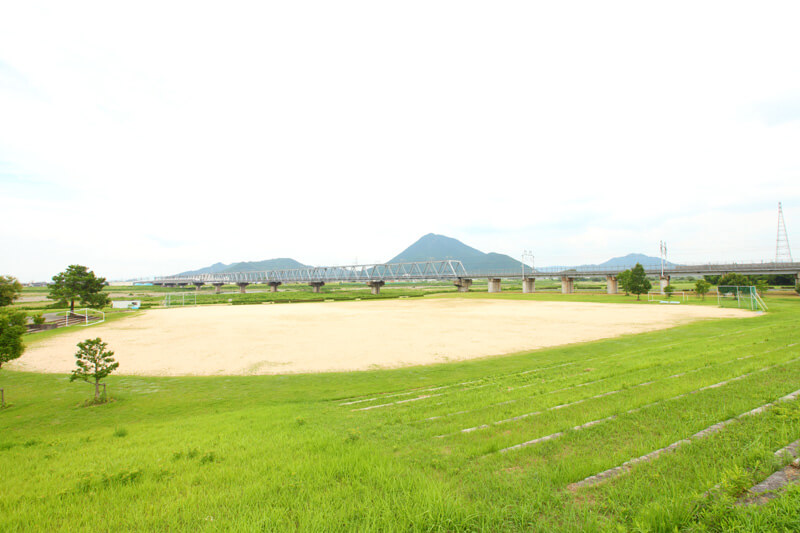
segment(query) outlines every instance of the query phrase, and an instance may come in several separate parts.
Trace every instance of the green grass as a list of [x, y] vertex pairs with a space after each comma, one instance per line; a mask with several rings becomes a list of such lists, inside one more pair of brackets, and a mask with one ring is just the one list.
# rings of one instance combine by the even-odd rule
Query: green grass
[[[769, 298], [770, 313], [743, 320], [710, 320], [656, 332], [466, 362], [382, 371], [280, 376], [163, 378], [116, 376], [107, 380], [111, 403], [80, 408], [93, 393], [91, 385], [69, 382], [66, 376], [0, 371], [0, 381], [12, 406], [0, 412], [0, 530], [199, 530], [218, 531], [300, 530], [459, 531], [464, 530], [657, 531], [798, 530], [800, 490], [794, 488], [769, 505], [757, 508], [736, 508], [731, 503], [744, 490], [779, 467], [771, 453], [800, 437], [800, 402], [790, 402], [731, 424], [717, 434], [635, 467], [629, 473], [592, 488], [570, 491], [567, 485], [681, 439], [711, 425], [800, 389], [800, 298]], [[491, 297], [631, 303], [635, 298], [603, 295], [502, 294]], [[501, 448], [565, 430], [563, 437], [501, 454]], [[616, 414], [616, 418], [579, 432], [567, 428]], [[715, 388], [691, 392], [745, 374], [749, 375]], [[710, 499], [702, 494], [719, 483], [722, 491]], [[500, 424], [495, 422], [536, 411], [542, 413]], [[488, 427], [464, 434], [459, 430], [484, 425]], [[490, 297], [477, 291], [467, 297]]]

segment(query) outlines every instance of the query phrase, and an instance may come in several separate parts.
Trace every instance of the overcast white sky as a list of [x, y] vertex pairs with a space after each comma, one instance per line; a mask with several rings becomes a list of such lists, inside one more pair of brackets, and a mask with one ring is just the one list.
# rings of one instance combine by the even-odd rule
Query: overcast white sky
[[213, 263], [286, 257], [318, 265], [386, 261], [428, 231], [452, 236], [482, 250], [520, 256], [523, 249], [533, 249], [537, 265], [590, 263], [635, 251], [658, 256], [658, 241], [667, 240], [672, 261], [774, 259], [778, 200], [782, 201], [796, 259], [800, 259], [800, 18], [799, 2], [480, 2], [460, 1], [348, 2], [57, 2], [1, 1], [0, 8], [0, 272], [26, 281], [47, 279], [71, 263], [84, 264], [110, 279], [172, 273]]

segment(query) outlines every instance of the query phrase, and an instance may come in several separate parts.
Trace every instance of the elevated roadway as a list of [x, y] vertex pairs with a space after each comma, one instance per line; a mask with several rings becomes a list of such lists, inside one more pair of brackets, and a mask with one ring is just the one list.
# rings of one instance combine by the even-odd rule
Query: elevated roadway
[[[147, 281], [156, 285], [175, 286], [194, 285], [198, 288], [207, 283], [215, 286], [218, 293], [224, 284], [237, 284], [243, 293], [249, 284], [268, 284], [274, 293], [283, 283], [304, 283], [310, 285], [316, 293], [327, 283], [342, 282], [364, 283], [371, 287], [373, 294], [379, 294], [381, 288], [386, 282], [436, 280], [451, 281], [462, 291], [468, 291], [473, 279], [487, 278], [489, 292], [500, 292], [501, 279], [522, 279], [524, 292], [534, 292], [536, 278], [561, 278], [563, 293], [573, 293], [575, 277], [606, 277], [608, 292], [612, 294], [618, 291], [617, 274], [636, 265], [629, 265], [613, 267], [550, 267], [538, 268], [522, 267], [518, 270], [488, 271], [467, 270], [460, 261], [452, 260], [335, 266], [249, 272], [236, 272], [157, 277]], [[668, 284], [671, 277], [713, 275], [721, 275], [733, 272], [748, 275], [793, 275], [800, 283], [800, 262], [762, 262], [758, 263], [717, 263], [661, 266], [651, 264], [643, 266], [647, 275], [659, 277], [662, 290]]]

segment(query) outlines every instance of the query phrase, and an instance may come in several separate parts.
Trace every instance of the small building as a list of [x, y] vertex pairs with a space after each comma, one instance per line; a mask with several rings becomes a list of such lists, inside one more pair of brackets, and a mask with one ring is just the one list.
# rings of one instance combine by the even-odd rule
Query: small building
[[140, 300], [114, 300], [110, 303], [112, 303], [112, 308], [117, 309], [131, 309], [135, 310], [140, 308], [141, 302]]

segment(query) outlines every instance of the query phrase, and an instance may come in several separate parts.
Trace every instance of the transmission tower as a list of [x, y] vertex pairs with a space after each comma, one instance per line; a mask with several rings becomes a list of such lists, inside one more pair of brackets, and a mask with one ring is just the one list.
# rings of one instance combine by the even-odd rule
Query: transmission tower
[[781, 204], [779, 201], [778, 208], [778, 222], [776, 246], [776, 262], [793, 262], [785, 223]]

